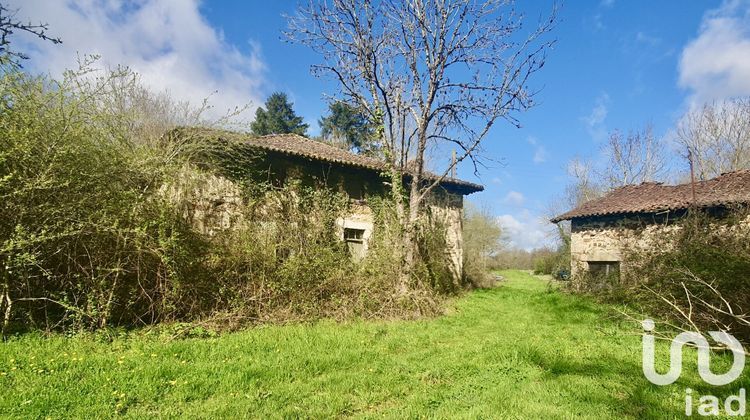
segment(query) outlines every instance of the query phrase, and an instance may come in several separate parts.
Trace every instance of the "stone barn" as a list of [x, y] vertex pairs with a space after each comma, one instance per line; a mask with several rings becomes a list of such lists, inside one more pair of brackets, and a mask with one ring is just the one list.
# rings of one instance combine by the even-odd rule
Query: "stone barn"
[[[346, 243], [354, 259], [360, 259], [367, 253], [369, 239], [374, 231], [374, 216], [368, 204], [368, 199], [390, 195], [389, 177], [383, 177], [386, 165], [378, 159], [352, 153], [325, 143], [293, 134], [271, 135], [258, 137], [230, 131], [198, 128], [183, 128], [175, 131], [176, 135], [186, 141], [191, 138], [245, 145], [247, 151], [253, 154], [253, 165], [262, 171], [265, 181], [275, 186], [281, 186], [292, 180], [303, 185], [329, 189], [343, 193], [349, 198], [351, 210], [348, 215], [337, 221], [339, 238]], [[463, 272], [462, 216], [464, 196], [485, 189], [480, 185], [454, 178], [444, 178], [433, 191], [427, 202], [432, 216], [440, 218], [446, 229], [448, 249], [454, 278], [459, 279]], [[197, 194], [206, 198], [190, 217], [194, 224], [206, 231], [226, 228], [232, 225], [232, 203], [239, 198], [239, 194], [229, 181], [217, 177], [213, 182], [202, 184], [203, 191]], [[412, 177], [405, 172], [402, 179], [407, 186]], [[428, 178], [436, 179], [435, 175], [427, 174]]]
[[628, 247], [652, 247], [652, 239], [674, 228], [674, 222], [684, 217], [690, 208], [701, 208], [718, 219], [732, 209], [750, 204], [750, 170], [739, 170], [708, 180], [676, 185], [649, 182], [617, 188], [599, 199], [593, 200], [552, 219], [553, 223], [571, 221], [571, 273], [574, 278], [582, 273], [619, 275], [620, 269], [627, 269], [628, 262], [623, 257]]

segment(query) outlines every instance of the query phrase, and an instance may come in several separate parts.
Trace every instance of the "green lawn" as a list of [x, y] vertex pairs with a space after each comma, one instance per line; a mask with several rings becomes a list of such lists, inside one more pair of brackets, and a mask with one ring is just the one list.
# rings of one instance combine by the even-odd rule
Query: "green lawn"
[[634, 325], [614, 322], [607, 307], [550, 289], [546, 282], [522, 272], [503, 272], [508, 280], [495, 289], [475, 291], [458, 300], [447, 316], [423, 321], [332, 323], [255, 328], [214, 338], [169, 341], [139, 336], [104, 343], [88, 338], [44, 338], [28, 335], [0, 345], [0, 414], [4, 417], [109, 417], [114, 415], [180, 417], [331, 417], [336, 416], [395, 417], [608, 418], [677, 417], [684, 411], [684, 389], [689, 386], [699, 392], [726, 395], [739, 389], [738, 382], [716, 391], [701, 385], [695, 369], [695, 356], [688, 357], [680, 382], [663, 388], [649, 384], [641, 372], [641, 342]]

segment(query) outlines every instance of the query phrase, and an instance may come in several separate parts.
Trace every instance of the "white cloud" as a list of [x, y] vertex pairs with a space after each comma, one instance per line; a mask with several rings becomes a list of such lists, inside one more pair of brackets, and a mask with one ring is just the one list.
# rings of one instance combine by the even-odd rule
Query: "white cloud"
[[25, 65], [39, 71], [59, 75], [66, 69], [75, 68], [78, 55], [101, 54], [100, 67], [125, 65], [140, 73], [144, 83], [156, 91], [168, 91], [175, 99], [189, 101], [197, 106], [205, 98], [210, 96], [209, 103], [214, 106], [210, 113], [214, 116], [224, 115], [228, 109], [252, 103], [254, 107], [261, 103], [260, 93], [265, 69], [258, 44], [248, 41], [249, 53], [244, 53], [226, 41], [220, 30], [213, 27], [201, 16], [197, 0], [149, 0], [131, 2], [96, 0], [62, 1], [28, 0], [11, 0], [9, 8], [20, 9], [17, 17], [34, 22], [46, 22], [50, 24], [49, 34], [61, 37], [63, 45], [54, 45], [26, 36], [19, 36], [20, 47], [32, 57]]
[[730, 97], [750, 94], [750, 1], [746, 0], [725, 1], [718, 9], [711, 10], [704, 15], [697, 38], [688, 43], [683, 50], [679, 65], [679, 85], [692, 91], [691, 105], [699, 105], [705, 102]]
[[600, 2], [600, 6], [609, 8], [614, 6], [615, 2], [615, 0], [603, 0]]
[[538, 164], [546, 162], [548, 155], [546, 148], [542, 145], [538, 144], [538, 140], [534, 137], [528, 137], [527, 142], [533, 146], [534, 150], [534, 154], [532, 159], [535, 164]]
[[596, 141], [602, 141], [606, 136], [606, 128], [605, 121], [608, 114], [608, 107], [610, 100], [609, 95], [605, 92], [604, 92], [598, 96], [596, 100], [595, 104], [588, 116], [581, 117], [581, 120], [585, 125], [591, 137]]
[[550, 228], [549, 222], [542, 220], [542, 218], [533, 216], [528, 210], [523, 210], [518, 215], [506, 214], [498, 216], [497, 219], [503, 230], [503, 234], [508, 238], [510, 247], [529, 250], [546, 246], [552, 246], [553, 242], [549, 234]]
[[519, 206], [523, 204], [525, 200], [525, 198], [523, 194], [519, 192], [515, 191], [510, 191], [505, 197], [503, 201], [507, 204], [512, 205]]

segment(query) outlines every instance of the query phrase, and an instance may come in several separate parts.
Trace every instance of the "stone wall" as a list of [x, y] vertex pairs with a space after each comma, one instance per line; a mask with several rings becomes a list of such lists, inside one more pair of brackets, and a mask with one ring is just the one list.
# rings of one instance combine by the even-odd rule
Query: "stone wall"
[[428, 201], [429, 213], [432, 223], [440, 223], [446, 230], [446, 256], [450, 263], [453, 280], [458, 285], [463, 275], [463, 196], [461, 195], [442, 191], [438, 191], [433, 195], [432, 199]]
[[346, 216], [336, 220], [338, 237], [345, 241], [345, 229], [354, 229], [364, 231], [362, 241], [361, 251], [357, 253], [353, 253], [353, 257], [357, 259], [363, 258], [366, 254], [369, 248], [369, 242], [372, 236], [374, 229], [374, 215], [371, 208], [361, 201], [359, 201], [351, 206], [350, 210]]
[[[217, 232], [245, 222], [242, 210], [242, 194], [238, 185], [228, 179], [205, 172], [186, 170], [175, 184], [165, 185], [162, 189], [164, 194], [181, 208], [183, 215], [199, 232], [211, 236]], [[364, 175], [358, 177], [356, 171], [349, 169], [333, 169], [329, 167], [317, 168], [320, 163], [308, 162], [306, 166], [299, 166], [302, 162], [296, 161], [273, 161], [276, 172], [271, 184], [281, 186], [290, 179], [299, 179], [306, 185], [319, 185], [346, 194], [350, 199], [352, 204], [347, 215], [336, 221], [338, 235], [343, 241], [345, 229], [354, 229], [363, 231], [362, 255], [354, 255], [355, 259], [363, 257], [369, 247], [369, 241], [375, 229], [374, 214], [364, 197], [381, 195], [388, 193], [381, 178]], [[463, 252], [462, 221], [463, 195], [436, 188], [427, 201], [426, 205], [431, 223], [439, 223], [446, 228], [446, 256], [449, 260], [454, 279], [458, 283], [463, 274]]]
[[[674, 234], [676, 230], [681, 228], [674, 221], [684, 216], [684, 212], [679, 213], [663, 213], [657, 217], [653, 215], [637, 215], [629, 217], [614, 216], [572, 220], [571, 229], [571, 273], [573, 278], [579, 278], [581, 274], [587, 271], [589, 262], [619, 262], [621, 272], [626, 273], [633, 262], [627, 260], [626, 254], [642, 251], [658, 251], [670, 246], [662, 240], [665, 236]], [[750, 215], [739, 224], [738, 228], [750, 228]], [[726, 224], [717, 220], [716, 229], [727, 229]]]
[[671, 219], [657, 220], [636, 216], [628, 218], [622, 217], [615, 220], [611, 218], [592, 218], [585, 220], [573, 220], [571, 231], [571, 273], [573, 278], [577, 278], [589, 269], [589, 262], [619, 262], [621, 272], [626, 272], [628, 268], [628, 262], [624, 257], [627, 252], [653, 248], [658, 239], [666, 234], [672, 233], [677, 227]]
[[233, 182], [225, 178], [207, 173], [186, 168], [181, 173], [176, 182], [162, 187], [162, 193], [170, 200], [178, 206], [183, 216], [192, 226], [196, 230], [205, 235], [211, 236], [215, 233], [235, 226], [243, 220], [242, 207], [242, 196], [240, 188]]

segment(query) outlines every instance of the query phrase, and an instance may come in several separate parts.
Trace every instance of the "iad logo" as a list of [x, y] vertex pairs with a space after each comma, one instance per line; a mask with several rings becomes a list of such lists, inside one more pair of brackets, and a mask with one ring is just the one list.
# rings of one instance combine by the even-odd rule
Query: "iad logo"
[[[649, 333], [653, 331], [655, 326], [654, 321], [648, 319], [641, 322], [645, 332], [642, 341], [643, 347], [642, 366], [644, 374], [649, 381], [657, 385], [668, 385], [673, 383], [680, 377], [682, 369], [682, 349], [687, 344], [691, 344], [697, 348], [698, 372], [701, 378], [709, 384], [719, 386], [731, 383], [741, 375], [745, 365], [745, 352], [740, 342], [730, 334], [720, 331], [708, 331], [709, 335], [717, 342], [723, 344], [733, 352], [733, 363], [728, 372], [721, 374], [714, 374], [710, 368], [710, 347], [708, 342], [701, 334], [694, 332], [683, 332], [673, 339], [670, 348], [670, 366], [668, 372], [664, 374], [657, 373], [655, 367], [655, 336]], [[729, 396], [725, 402], [726, 415], [745, 415], [745, 389], [740, 389], [739, 396]], [[714, 395], [700, 396], [698, 412], [701, 415], [719, 415], [719, 400]], [[685, 415], [692, 416], [692, 390], [686, 389], [686, 396]], [[736, 401], [739, 405], [736, 409], [733, 405]]]

